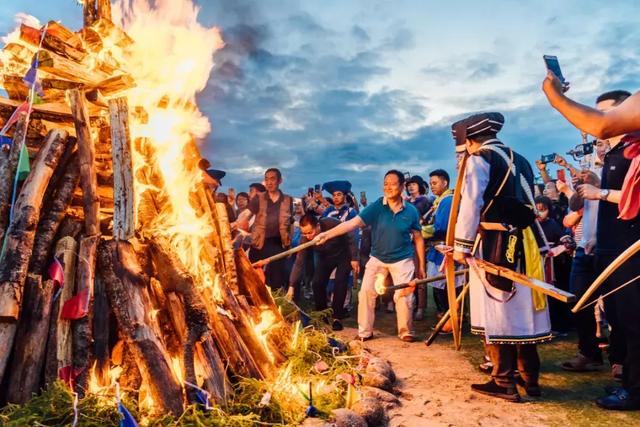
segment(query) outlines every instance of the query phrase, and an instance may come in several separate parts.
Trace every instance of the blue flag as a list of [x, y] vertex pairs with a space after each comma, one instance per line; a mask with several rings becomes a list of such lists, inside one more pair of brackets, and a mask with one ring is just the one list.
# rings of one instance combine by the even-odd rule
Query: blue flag
[[136, 421], [126, 407], [120, 402], [119, 404], [118, 402], [118, 408], [123, 417], [123, 418], [120, 422], [120, 427], [138, 427], [138, 425]]
[[38, 62], [38, 55], [36, 55], [36, 59], [33, 61], [31, 66], [23, 78], [23, 82], [30, 88], [28, 89], [33, 89], [37, 95], [44, 98], [44, 92], [39, 80], [37, 76]]

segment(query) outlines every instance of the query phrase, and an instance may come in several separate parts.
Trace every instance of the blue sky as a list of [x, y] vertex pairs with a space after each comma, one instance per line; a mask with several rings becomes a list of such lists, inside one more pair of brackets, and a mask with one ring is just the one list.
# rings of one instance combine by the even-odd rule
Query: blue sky
[[[625, 89], [635, 92], [640, 86], [640, 25], [640, 2], [632, 1], [448, 1], [382, 1], [200, 0], [202, 23], [220, 27], [227, 46], [214, 57], [216, 64], [206, 90], [199, 97], [199, 106], [210, 118], [214, 130], [202, 146], [214, 165], [228, 172], [223, 184], [239, 190], [260, 179], [263, 169], [274, 165], [283, 169], [286, 191], [297, 196], [314, 184], [335, 179], [350, 179], [355, 190], [379, 195], [382, 174], [391, 167], [425, 176], [434, 168], [442, 167], [452, 172], [453, 160], [449, 123], [469, 112], [499, 110], [507, 117], [501, 138], [531, 160], [545, 153], [565, 152], [580, 141], [580, 134], [548, 106], [539, 86], [545, 74], [542, 54], [557, 54], [566, 78], [572, 83], [571, 96], [589, 104], [604, 90]], [[81, 24], [81, 9], [74, 0], [5, 0], [0, 13], [0, 34], [14, 28], [13, 17], [18, 12], [27, 12], [43, 20], [55, 19], [76, 30]]]

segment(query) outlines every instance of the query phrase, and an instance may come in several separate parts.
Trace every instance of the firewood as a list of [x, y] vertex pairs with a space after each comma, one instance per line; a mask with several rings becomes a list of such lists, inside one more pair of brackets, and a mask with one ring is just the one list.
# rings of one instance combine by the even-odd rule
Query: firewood
[[8, 66], [12, 66], [10, 65], [15, 64], [22, 66], [17, 69], [12, 69], [10, 67], [8, 71], [15, 72], [22, 71], [26, 72], [31, 63], [33, 55], [35, 50], [31, 47], [26, 46], [20, 43], [11, 42], [6, 45], [3, 50], [4, 53], [7, 58], [7, 62]]
[[110, 312], [106, 290], [104, 284], [97, 276], [95, 280], [92, 316], [93, 348], [94, 348], [95, 368], [96, 378], [99, 386], [103, 387], [109, 385], [109, 380], [108, 376], [110, 351], [109, 352]]
[[120, 74], [102, 81], [95, 85], [96, 89], [98, 89], [103, 96], [112, 96], [118, 93], [135, 87], [135, 82], [133, 78], [128, 74]]
[[175, 378], [160, 339], [151, 326], [149, 297], [145, 285], [147, 280], [140, 273], [140, 268], [131, 244], [124, 241], [104, 241], [100, 246], [98, 255], [100, 276], [105, 285], [111, 306], [120, 328], [134, 351], [138, 365], [144, 380], [149, 387], [153, 399], [159, 411], [170, 412], [178, 416], [182, 411], [182, 389]]
[[234, 252], [232, 244], [233, 240], [230, 227], [229, 220], [227, 216], [226, 206], [222, 203], [216, 203], [215, 206], [216, 210], [219, 236], [221, 243], [220, 249], [222, 252], [224, 260], [225, 273], [225, 277], [227, 284], [236, 295], [238, 292], [238, 281], [234, 257]]
[[85, 234], [89, 236], [99, 234], [99, 228], [98, 215], [99, 207], [99, 200], [96, 189], [97, 185], [97, 179], [94, 166], [95, 160], [95, 147], [92, 139], [88, 113], [85, 100], [81, 91], [77, 90], [72, 90], [68, 92], [78, 141], [78, 146], [80, 169], [80, 185], [83, 192], [85, 220]]
[[47, 266], [46, 264], [50, 259], [51, 246], [55, 236], [61, 223], [79, 180], [79, 174], [77, 154], [78, 153], [74, 152], [69, 162], [65, 164], [64, 173], [55, 189], [50, 189], [51, 194], [50, 199], [45, 205], [44, 212], [38, 224], [37, 233], [30, 262], [30, 272], [43, 275]]
[[224, 280], [219, 280], [216, 284], [225, 309], [234, 315], [234, 323], [240, 335], [250, 350], [256, 361], [260, 366], [265, 377], [270, 377], [275, 371], [275, 364], [284, 361], [280, 354], [273, 353], [261, 340], [258, 336], [255, 330], [255, 324], [251, 319], [251, 313], [246, 312], [240, 305], [229, 287], [225, 285]]
[[235, 250], [235, 265], [237, 269], [238, 284], [240, 293], [249, 297], [254, 306], [258, 307], [267, 308], [272, 312], [278, 322], [284, 322], [284, 319], [277, 306], [269, 289], [255, 270], [246, 254], [242, 249]]
[[123, 97], [109, 101], [109, 105], [111, 121], [111, 137], [114, 183], [114, 216], [113, 235], [115, 239], [128, 240], [133, 238], [135, 229], [134, 188], [133, 168], [131, 154], [131, 140], [129, 128], [129, 119], [127, 99]]
[[98, 11], [97, 10], [96, 0], [83, 0], [83, 17], [84, 27], [89, 27], [94, 23], [97, 18]]
[[9, 151], [5, 150], [0, 150], [0, 239], [3, 239], [9, 224], [9, 214], [13, 191], [14, 176], [16, 171], [20, 154], [20, 149], [25, 129], [25, 123], [26, 117], [24, 114], [19, 118]]
[[84, 60], [87, 55], [85, 51], [81, 48], [77, 48], [68, 44], [63, 40], [58, 37], [54, 31], [48, 29], [43, 38], [42, 35], [42, 30], [30, 27], [25, 24], [21, 24], [20, 29], [20, 39], [36, 47], [39, 46], [41, 38], [42, 40], [42, 48], [49, 50], [77, 62]]
[[108, 37], [111, 43], [121, 48], [125, 48], [130, 46], [135, 42], [121, 28], [113, 24], [112, 20], [102, 17], [96, 20], [90, 27], [97, 32], [102, 38]]
[[111, 0], [97, 0], [96, 10], [97, 14], [96, 14], [98, 19], [102, 18], [104, 19], [111, 20]]
[[[200, 366], [207, 374], [207, 384], [216, 398], [224, 398], [225, 382], [224, 374], [217, 351], [210, 349], [208, 353], [203, 352], [199, 353], [195, 350], [196, 343], [203, 341], [203, 336], [209, 336], [208, 329], [208, 312], [202, 301], [193, 278], [186, 270], [174, 252], [167, 239], [156, 235], [151, 241], [151, 253], [159, 279], [169, 294], [168, 301], [169, 311], [177, 333], [184, 348], [183, 357], [185, 369], [185, 380], [193, 384], [197, 384], [195, 359], [197, 358]], [[186, 390], [189, 401], [193, 403], [196, 399], [195, 390], [188, 386]], [[174, 292], [179, 294], [182, 299], [170, 295]], [[175, 310], [182, 307], [183, 315]]]
[[[33, 105], [31, 116], [32, 119], [40, 119], [49, 121], [57, 124], [58, 123], [64, 124], [73, 122], [70, 108], [66, 104], [60, 103], [45, 103]], [[7, 117], [11, 115], [18, 106], [22, 104], [22, 102], [0, 97], [0, 114]], [[98, 118], [100, 113], [100, 109], [96, 107], [89, 107], [88, 110], [89, 117], [93, 120]]]
[[25, 181], [14, 207], [14, 218], [7, 231], [6, 250], [0, 270], [0, 321], [14, 321], [18, 319], [23, 288], [29, 261], [33, 247], [36, 228], [39, 219], [42, 200], [50, 179], [65, 149], [67, 132], [52, 129], [32, 168], [31, 172]]
[[51, 310], [51, 303], [55, 286], [52, 280], [42, 281], [42, 276], [30, 274], [28, 278], [25, 293], [25, 302], [16, 333], [20, 338], [16, 341], [13, 351], [11, 366], [8, 372], [8, 388], [6, 398], [8, 402], [17, 403], [24, 403], [31, 398], [33, 393], [37, 392], [40, 388], [41, 374], [45, 359], [45, 344], [47, 339]]
[[58, 38], [68, 45], [73, 47], [77, 49], [83, 49], [83, 44], [81, 39], [76, 33], [65, 27], [57, 21], [49, 21], [47, 25], [47, 29], [49, 33], [55, 34], [57, 38]]
[[45, 367], [45, 384], [50, 384], [57, 379], [60, 369], [67, 366], [72, 366], [73, 361], [72, 354], [72, 340], [71, 321], [60, 318], [60, 312], [65, 302], [73, 296], [75, 281], [77, 243], [75, 237], [69, 236], [61, 238], [56, 245], [54, 256], [62, 262], [64, 270], [64, 281], [58, 297], [53, 306], [49, 331], [49, 339], [47, 343], [47, 357]]
[[98, 64], [92, 67], [88, 63], [87, 61], [79, 62], [69, 59], [63, 56], [47, 50], [42, 50], [37, 53], [39, 57], [39, 69], [57, 77], [87, 84], [94, 85], [108, 78], [110, 76], [99, 69]]
[[75, 369], [83, 370], [75, 381], [81, 389], [85, 389], [88, 381], [90, 367], [92, 366], [93, 356], [93, 350], [91, 344], [93, 340], [92, 330], [93, 301], [95, 278], [95, 268], [96, 264], [97, 248], [100, 238], [98, 234], [83, 237], [80, 241], [76, 274], [76, 295], [84, 295], [86, 299], [82, 308], [85, 316], [76, 320], [72, 320], [73, 365]]

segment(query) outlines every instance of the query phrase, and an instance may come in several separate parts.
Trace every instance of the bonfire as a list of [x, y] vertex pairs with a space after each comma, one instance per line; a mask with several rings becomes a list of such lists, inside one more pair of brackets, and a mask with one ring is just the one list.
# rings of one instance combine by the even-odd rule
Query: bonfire
[[153, 8], [144, 0], [126, 1], [90, 0], [83, 3], [84, 27], [75, 32], [54, 21], [43, 23], [23, 14], [16, 30], [4, 38], [5, 46], [0, 53], [0, 71], [7, 98], [0, 98], [1, 149], [0, 154], [0, 236], [3, 242], [0, 269], [0, 381], [3, 385], [2, 402], [10, 404], [0, 416], [3, 422], [100, 425], [131, 418], [210, 424], [293, 423], [356, 402], [356, 364], [364, 370], [363, 354], [341, 355], [344, 345], [309, 325], [309, 317], [296, 306], [276, 301], [242, 250], [234, 252], [226, 209], [216, 204], [205, 185], [199, 145], [212, 126], [196, 105], [196, 94], [207, 86], [216, 50], [225, 46], [218, 28], [206, 28], [197, 21], [198, 9], [187, 0], [156, 2]]

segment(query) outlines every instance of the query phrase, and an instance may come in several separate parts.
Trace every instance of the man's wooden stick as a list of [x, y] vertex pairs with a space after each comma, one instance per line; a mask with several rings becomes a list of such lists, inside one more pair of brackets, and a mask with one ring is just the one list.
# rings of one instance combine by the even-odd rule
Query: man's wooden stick
[[478, 267], [488, 273], [508, 279], [558, 300], [566, 303], [570, 303], [576, 301], [576, 296], [572, 294], [540, 280], [532, 278], [504, 267], [493, 264], [487, 261], [476, 258], [474, 260]]
[[[450, 308], [442, 317], [435, 327], [431, 334], [425, 341], [426, 346], [430, 346], [434, 341], [441, 331], [444, 326], [450, 318]], [[459, 295], [457, 297], [457, 301], [459, 305], [469, 290], [469, 285], [470, 284], [466, 283], [463, 288]]]
[[305, 249], [316, 245], [315, 239], [290, 249], [256, 262], [251, 265], [254, 267], [261, 267], [266, 265], [271, 262], [286, 258], [292, 255]]
[[[375, 286], [376, 292], [380, 295], [384, 295], [385, 293], [393, 291], [410, 287], [414, 285], [419, 286], [438, 281], [446, 279], [446, 275], [439, 275], [437, 276], [429, 277], [424, 279], [416, 280], [412, 283], [410, 282], [392, 286], [388, 287], [384, 287], [384, 282], [382, 282], [382, 288], [378, 282]], [[469, 269], [463, 269], [455, 272], [455, 276], [459, 276], [468, 273]]]

